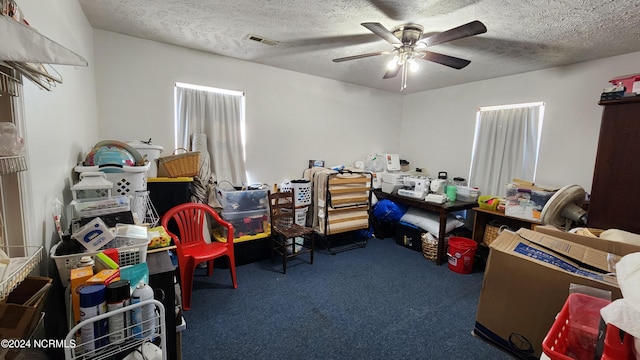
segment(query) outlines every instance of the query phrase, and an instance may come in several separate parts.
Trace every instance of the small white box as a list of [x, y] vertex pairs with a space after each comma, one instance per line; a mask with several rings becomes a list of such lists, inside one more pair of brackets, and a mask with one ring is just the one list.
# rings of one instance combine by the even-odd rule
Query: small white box
[[82, 244], [86, 248], [90, 251], [96, 250], [104, 246], [116, 237], [113, 233], [101, 218], [97, 217], [78, 230], [79, 231], [71, 236]]
[[385, 155], [386, 163], [386, 167], [387, 171], [397, 171], [401, 170], [399, 155], [397, 154], [387, 154]]

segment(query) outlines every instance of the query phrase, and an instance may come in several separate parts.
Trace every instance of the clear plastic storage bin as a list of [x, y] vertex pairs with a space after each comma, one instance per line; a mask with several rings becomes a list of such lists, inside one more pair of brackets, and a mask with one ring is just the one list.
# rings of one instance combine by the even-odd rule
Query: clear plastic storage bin
[[[236, 238], [247, 235], [254, 235], [264, 233], [268, 227], [268, 222], [269, 218], [268, 213], [268, 209], [257, 209], [259, 210], [243, 211], [232, 211], [228, 212], [222, 211], [221, 215], [223, 219], [232, 224], [234, 228], [234, 238]], [[223, 228], [223, 234], [226, 238], [226, 228]]]
[[228, 191], [222, 190], [218, 190], [218, 198], [222, 207], [223, 212], [239, 212], [263, 209], [268, 209], [268, 190], [262, 190]]
[[477, 188], [473, 188], [468, 186], [457, 186], [457, 200], [462, 201], [468, 202], [472, 202], [477, 201], [480, 194], [480, 192]]

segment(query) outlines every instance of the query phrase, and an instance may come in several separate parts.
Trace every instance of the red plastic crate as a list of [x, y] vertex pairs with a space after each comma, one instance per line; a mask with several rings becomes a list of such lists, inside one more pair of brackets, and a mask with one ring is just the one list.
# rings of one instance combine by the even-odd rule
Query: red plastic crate
[[633, 85], [635, 81], [640, 81], [640, 74], [633, 74], [631, 75], [619, 76], [608, 81], [613, 85], [617, 85], [620, 81], [626, 88], [625, 93], [631, 93], [633, 88]]
[[[600, 321], [600, 309], [609, 304], [611, 301], [578, 293], [574, 293], [569, 295], [566, 301], [544, 340], [542, 345], [544, 353], [552, 360], [593, 359], [594, 357], [597, 340]], [[572, 318], [571, 313], [578, 314]]]
[[627, 333], [622, 331], [612, 324], [606, 324], [603, 353], [600, 360], [634, 360], [635, 357], [633, 349], [634, 345], [634, 337]]

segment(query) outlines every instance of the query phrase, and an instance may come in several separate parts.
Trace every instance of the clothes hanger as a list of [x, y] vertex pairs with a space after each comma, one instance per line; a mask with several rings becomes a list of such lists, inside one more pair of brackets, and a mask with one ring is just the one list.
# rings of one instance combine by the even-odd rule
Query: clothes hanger
[[57, 76], [51, 75], [46, 69], [44, 64], [27, 63], [8, 61], [0, 62], [1, 63], [15, 70], [30, 80], [43, 89], [49, 91], [56, 86], [56, 83], [62, 83], [62, 78], [59, 72], [57, 72], [50, 64], [49, 66]]
[[20, 80], [5, 72], [0, 69], [0, 97], [3, 93], [12, 96], [18, 96], [19, 92], [18, 87], [21, 82]]

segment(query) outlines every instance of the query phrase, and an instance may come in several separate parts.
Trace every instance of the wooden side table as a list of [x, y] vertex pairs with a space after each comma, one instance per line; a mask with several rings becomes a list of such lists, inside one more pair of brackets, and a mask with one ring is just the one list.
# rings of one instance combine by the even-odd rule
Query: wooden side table
[[533, 230], [538, 225], [543, 225], [540, 221], [529, 220], [505, 215], [504, 213], [497, 211], [489, 210], [478, 207], [473, 208], [475, 213], [472, 238], [480, 245], [483, 245], [485, 231], [486, 227], [491, 221], [495, 221], [502, 225], [505, 225], [512, 229], [526, 228]]

